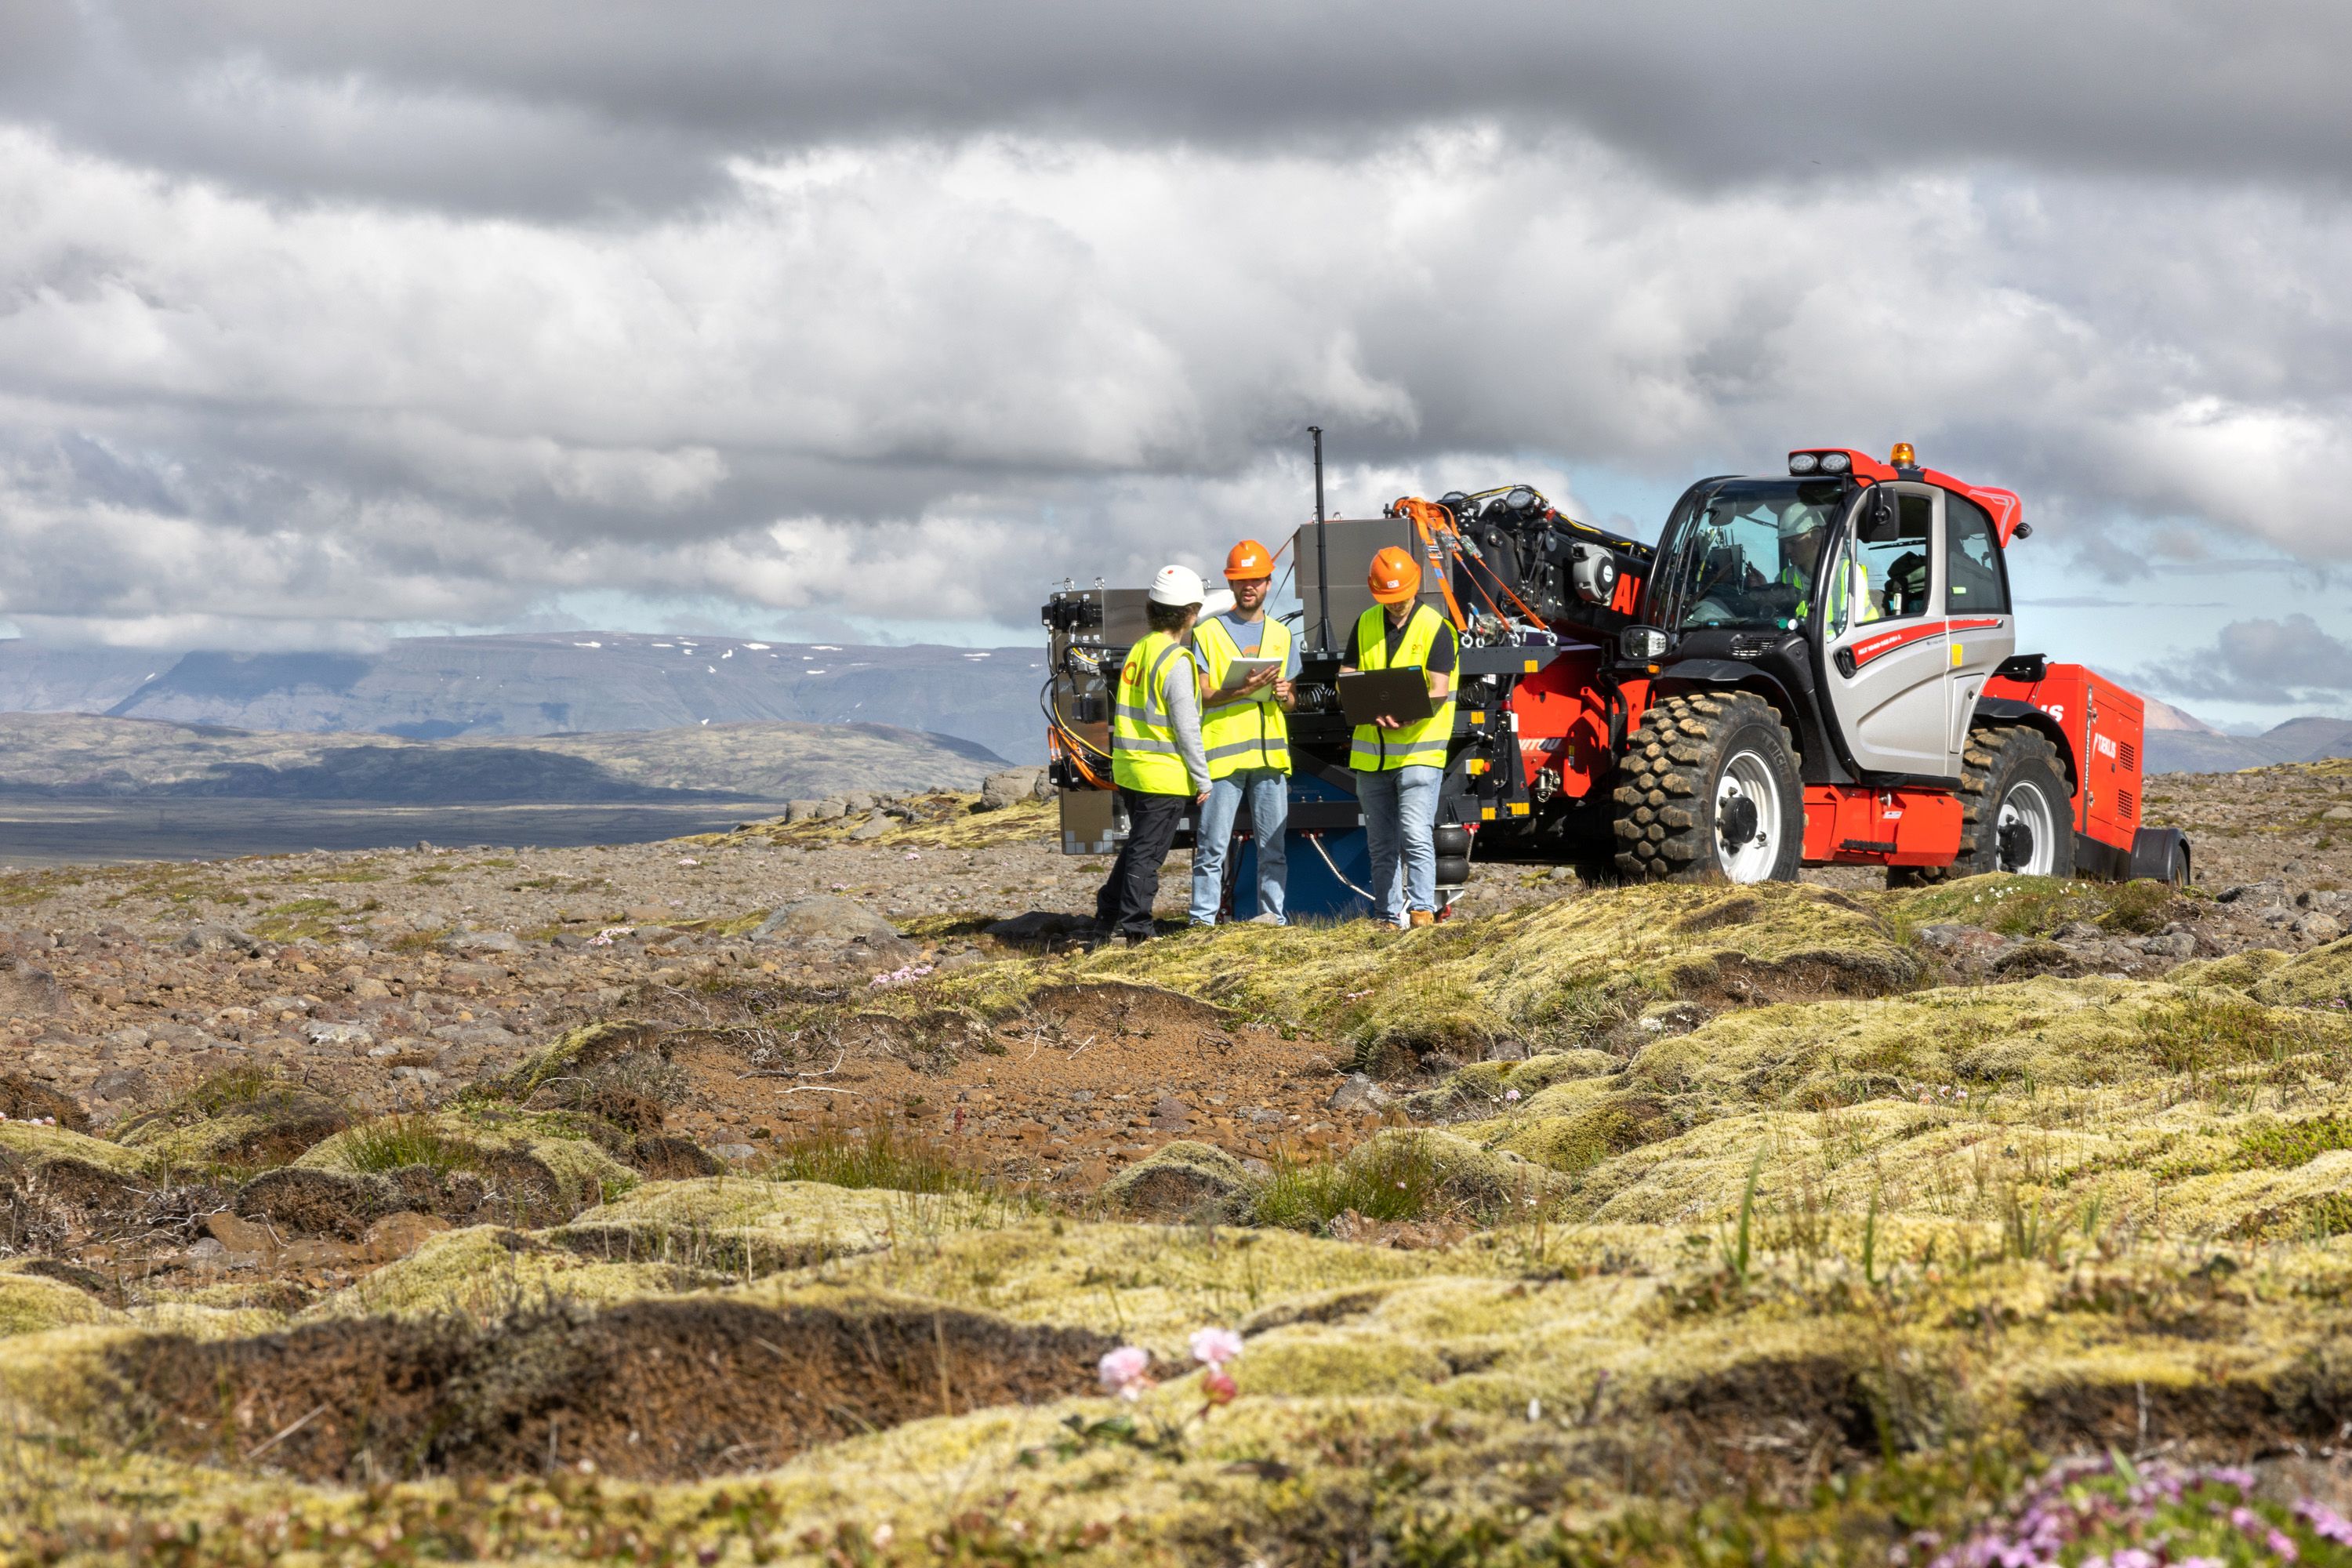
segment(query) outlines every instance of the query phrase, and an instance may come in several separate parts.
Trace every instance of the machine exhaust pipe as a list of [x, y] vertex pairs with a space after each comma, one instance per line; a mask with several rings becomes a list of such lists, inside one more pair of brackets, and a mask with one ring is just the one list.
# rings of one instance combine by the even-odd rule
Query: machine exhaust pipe
[[1318, 602], [1318, 651], [1327, 657], [1335, 652], [1328, 610], [1328, 547], [1325, 514], [1322, 445], [1322, 427], [1311, 425], [1308, 428], [1312, 437]]

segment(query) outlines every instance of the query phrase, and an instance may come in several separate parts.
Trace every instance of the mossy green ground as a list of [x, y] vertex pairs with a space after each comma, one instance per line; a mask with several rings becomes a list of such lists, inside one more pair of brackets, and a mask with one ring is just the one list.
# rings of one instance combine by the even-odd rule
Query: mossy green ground
[[[1081, 1216], [966, 1192], [926, 1195], [741, 1177], [643, 1184], [547, 1231], [457, 1230], [309, 1310], [311, 1323], [614, 1305], [658, 1298], [856, 1313], [921, 1303], [1109, 1334], [1150, 1351], [1163, 1381], [1133, 1407], [1097, 1397], [929, 1417], [816, 1449], [765, 1474], [618, 1486], [570, 1472], [491, 1487], [432, 1480], [350, 1489], [272, 1477], [264, 1458], [215, 1469], [144, 1458], [110, 1421], [109, 1347], [160, 1331], [236, 1336], [276, 1326], [197, 1305], [113, 1310], [57, 1281], [0, 1274], [0, 1392], [16, 1436], [0, 1483], [0, 1555], [263, 1562], [275, 1540], [320, 1561], [592, 1557], [717, 1562], [1885, 1562], [1912, 1528], [1957, 1529], [2055, 1452], [2151, 1449], [2232, 1459], [2329, 1440], [2352, 1409], [2342, 1330], [2352, 1297], [2352, 1022], [2339, 1006], [2345, 951], [2189, 965], [2164, 982], [2047, 979], [1943, 987], [1907, 934], [1981, 894], [1968, 883], [1916, 894], [1849, 899], [1805, 889], [1629, 889], [1428, 933], [1244, 930], [1072, 959], [1003, 961], [890, 1005], [1013, 1008], [1049, 987], [1110, 982], [1163, 987], [1363, 1048], [1526, 1041], [1534, 1055], [1462, 1068], [1425, 1096], [1472, 1115], [1442, 1132], [1393, 1130], [1351, 1159], [1418, 1160], [1486, 1197], [1447, 1206], [1479, 1221], [1412, 1249], [1216, 1218], [1159, 1225]], [[1210, 1408], [1186, 1342], [1203, 1325], [1241, 1331], [1235, 1402]], [[2143, 920], [2133, 905], [2027, 888], [2049, 918]], [[453, 1140], [556, 1134], [474, 1111], [435, 1129]], [[114, 1148], [37, 1130], [18, 1160]]]

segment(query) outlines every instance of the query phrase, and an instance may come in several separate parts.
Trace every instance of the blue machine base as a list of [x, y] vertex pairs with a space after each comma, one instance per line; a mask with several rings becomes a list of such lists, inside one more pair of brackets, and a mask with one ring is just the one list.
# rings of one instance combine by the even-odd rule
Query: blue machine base
[[[1337, 877], [1307, 835], [1293, 831], [1286, 835], [1286, 918], [1294, 923], [1313, 921], [1332, 921], [1370, 917], [1371, 904], [1341, 883], [1341, 877], [1361, 888], [1371, 887], [1367, 836], [1361, 827], [1320, 834], [1321, 847], [1338, 870]], [[1254, 838], [1237, 844], [1233, 860], [1233, 919], [1244, 921], [1258, 914], [1255, 842]], [[1288, 794], [1292, 806], [1309, 801], [1355, 802], [1353, 795], [1310, 774], [1293, 774]]]

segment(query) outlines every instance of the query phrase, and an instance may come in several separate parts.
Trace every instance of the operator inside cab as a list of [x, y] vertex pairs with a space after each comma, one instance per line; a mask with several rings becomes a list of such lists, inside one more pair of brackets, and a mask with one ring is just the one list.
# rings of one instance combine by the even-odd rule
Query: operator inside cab
[[[1778, 534], [1783, 563], [1778, 583], [1794, 597], [1786, 625], [1791, 627], [1803, 624], [1811, 610], [1810, 595], [1829, 532], [1828, 508], [1821, 503], [1799, 500], [1784, 505], [1779, 516]], [[1836, 572], [1827, 584], [1828, 624], [1834, 629], [1844, 626], [1849, 595], [1859, 605], [1861, 624], [1881, 619], [1881, 609], [1869, 592], [1868, 566], [1863, 560], [1848, 558], [1844, 571]]]

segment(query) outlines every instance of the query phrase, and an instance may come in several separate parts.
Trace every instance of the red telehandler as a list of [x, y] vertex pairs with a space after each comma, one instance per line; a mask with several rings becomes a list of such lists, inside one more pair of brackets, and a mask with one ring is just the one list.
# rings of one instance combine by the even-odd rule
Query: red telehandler
[[[1460, 633], [1459, 700], [1440, 815], [1440, 887], [1459, 887], [1475, 837], [1479, 859], [1580, 862], [1634, 879], [1790, 879], [1805, 865], [1881, 865], [1895, 884], [1992, 871], [2189, 881], [2192, 847], [2178, 830], [2140, 826], [2142, 701], [2089, 668], [2018, 653], [2005, 551], [2030, 534], [2018, 496], [1922, 467], [1904, 444], [1885, 463], [1852, 447], [1800, 447], [1782, 474], [1709, 478], [1685, 490], [1653, 547], [1565, 519], [1528, 486], [1392, 502], [1379, 520], [1320, 519], [1293, 541], [1304, 659], [1293, 720], [1292, 910], [1340, 914], [1360, 900], [1363, 858], [1344, 721], [1333, 692], [1339, 647], [1368, 598], [1365, 565], [1383, 545], [1402, 544], [1423, 553], [1423, 595]], [[1104, 672], [1112, 674], [1142, 625], [1139, 592], [1066, 589], [1045, 605], [1053, 673], [1045, 694], [1069, 852], [1099, 852], [1120, 830], [1109, 795]], [[1254, 882], [1231, 857], [1243, 915]]]

